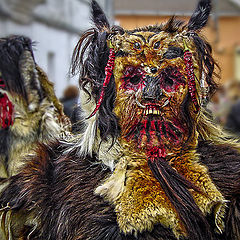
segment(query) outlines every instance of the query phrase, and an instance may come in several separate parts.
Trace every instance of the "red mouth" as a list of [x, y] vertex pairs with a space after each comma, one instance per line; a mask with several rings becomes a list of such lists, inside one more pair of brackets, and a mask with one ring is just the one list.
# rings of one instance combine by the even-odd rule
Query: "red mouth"
[[153, 115], [160, 116], [161, 114], [162, 109], [168, 105], [169, 104], [169, 100], [167, 99], [166, 101], [161, 104], [151, 103], [143, 105], [144, 107], [145, 105], [144, 111], [143, 109], [143, 113], [145, 116], [149, 115]]
[[156, 104], [149, 104], [145, 105], [147, 107], [145, 108], [144, 109], [143, 113], [145, 116], [150, 115], [155, 115], [160, 116], [161, 112], [160, 110], [160, 106]]

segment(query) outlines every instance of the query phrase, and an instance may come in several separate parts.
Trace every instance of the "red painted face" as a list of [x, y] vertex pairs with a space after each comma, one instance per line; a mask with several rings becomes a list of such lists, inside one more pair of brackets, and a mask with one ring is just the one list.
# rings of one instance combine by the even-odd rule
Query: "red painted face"
[[[171, 42], [172, 36], [164, 32], [157, 34], [149, 32], [139, 32], [132, 35], [126, 36], [121, 40], [122, 48], [125, 49], [123, 56], [116, 57], [115, 63], [114, 74], [117, 89], [116, 106], [114, 110], [119, 119], [122, 136], [125, 140], [135, 145], [137, 149], [151, 149], [154, 147], [161, 149], [171, 148], [181, 146], [188, 136], [188, 129], [186, 121], [184, 118], [184, 101], [188, 92], [188, 77], [184, 60], [184, 55], [183, 44], [175, 43]], [[165, 154], [166, 151], [161, 150], [161, 154]]]
[[[163, 69], [160, 73], [160, 74], [154, 77], [150, 75], [149, 75], [141, 68], [139, 68], [131, 66], [127, 66], [125, 71], [121, 80], [122, 80], [121, 88], [126, 90], [124, 91], [132, 91], [136, 92], [140, 90], [144, 92], [145, 88], [150, 91], [154, 91], [154, 88], [158, 88], [163, 90], [169, 93], [173, 92], [177, 92], [180, 85], [185, 86], [186, 82], [185, 77], [179, 72], [177, 68], [171, 67]], [[159, 96], [152, 96], [157, 98]]]

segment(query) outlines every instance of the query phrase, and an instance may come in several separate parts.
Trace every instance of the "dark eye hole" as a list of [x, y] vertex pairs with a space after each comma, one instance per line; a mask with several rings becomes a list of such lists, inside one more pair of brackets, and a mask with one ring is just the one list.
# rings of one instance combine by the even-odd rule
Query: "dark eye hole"
[[172, 87], [174, 83], [172, 79], [168, 77], [167, 76], [164, 80], [164, 81], [167, 86]]
[[141, 48], [141, 44], [139, 42], [135, 42], [134, 44], [134, 48], [138, 50], [142, 49]]
[[168, 59], [173, 59], [178, 57], [182, 57], [184, 53], [184, 52], [181, 48], [175, 47], [169, 47], [167, 51], [167, 52], [164, 53], [163, 58]]
[[136, 76], [131, 77], [129, 80], [130, 83], [134, 85], [136, 85], [140, 83], [141, 79], [139, 76], [135, 75]]
[[155, 50], [159, 49], [160, 45], [160, 41], [157, 42], [153, 44], [155, 45], [153, 46]]

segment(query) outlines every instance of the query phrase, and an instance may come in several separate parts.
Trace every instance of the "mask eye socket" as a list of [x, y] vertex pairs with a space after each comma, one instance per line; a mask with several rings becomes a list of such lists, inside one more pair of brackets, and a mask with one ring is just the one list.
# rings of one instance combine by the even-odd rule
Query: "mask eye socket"
[[136, 75], [132, 77], [129, 79], [129, 82], [134, 85], [138, 85], [139, 84], [141, 80], [140, 76]]
[[141, 50], [141, 44], [139, 42], [135, 42], [134, 45], [133, 45], [136, 50]]
[[158, 41], [154, 43], [153, 48], [156, 50], [158, 50], [160, 46], [160, 41]]
[[172, 87], [174, 83], [174, 82], [170, 77], [166, 77], [164, 80], [165, 85], [168, 87]]
[[139, 68], [134, 67], [132, 66], [128, 66], [125, 71], [123, 76], [124, 84], [124, 88], [126, 89], [130, 89], [136, 91], [141, 84], [142, 84], [144, 79], [144, 75], [143, 71]]
[[161, 88], [165, 90], [167, 92], [176, 92], [178, 89], [180, 85], [185, 86], [186, 84], [185, 77], [180, 73], [178, 69], [172, 67], [168, 67], [163, 70], [160, 75], [160, 84]]

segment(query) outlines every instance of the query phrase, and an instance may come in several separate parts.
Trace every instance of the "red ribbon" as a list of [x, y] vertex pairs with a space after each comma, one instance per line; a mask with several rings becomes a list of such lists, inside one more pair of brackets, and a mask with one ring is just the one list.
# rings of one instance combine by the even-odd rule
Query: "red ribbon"
[[[13, 113], [14, 107], [10, 100], [9, 99], [6, 93], [2, 94], [1, 93], [0, 100], [0, 128], [4, 128], [4, 129], [12, 125], [13, 125]], [[3, 88], [5, 87], [4, 83], [0, 79], [0, 87]]]
[[192, 58], [192, 53], [188, 50], [187, 49], [184, 53], [184, 59], [186, 67], [187, 76], [188, 80], [188, 87], [191, 98], [197, 112], [199, 111], [200, 107], [197, 100], [196, 95], [197, 92], [196, 87], [195, 77], [194, 72], [194, 68]]
[[103, 100], [105, 92], [105, 90], [110, 81], [111, 77], [113, 73], [115, 57], [115, 53], [113, 48], [110, 48], [110, 52], [109, 57], [107, 64], [105, 68], [105, 79], [102, 88], [99, 100], [98, 101], [96, 107], [89, 117], [88, 118], [88, 119], [95, 115], [96, 113], [99, 109]]

